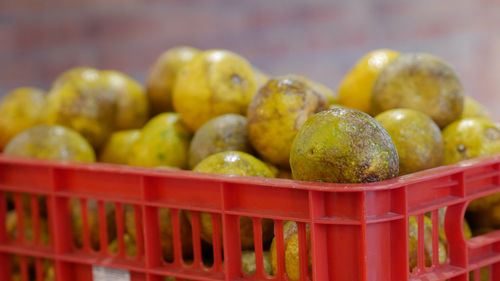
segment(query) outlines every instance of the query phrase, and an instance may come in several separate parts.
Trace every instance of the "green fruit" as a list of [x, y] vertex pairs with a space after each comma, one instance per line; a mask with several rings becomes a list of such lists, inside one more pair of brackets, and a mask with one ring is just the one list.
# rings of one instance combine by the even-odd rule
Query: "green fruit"
[[328, 110], [318, 113], [305, 122], [293, 142], [290, 158], [290, 162], [293, 178], [299, 180], [344, 183], [358, 183], [379, 181], [392, 178], [398, 175], [399, 166], [397, 150], [388, 133], [377, 121], [365, 113], [352, 109], [340, 107], [334, 107]]
[[439, 58], [428, 54], [418, 53], [402, 54], [381, 70], [373, 86], [371, 100], [372, 110], [375, 115], [387, 110], [397, 108], [409, 108], [421, 111], [433, 119], [440, 128], [444, 128], [447, 125], [460, 118], [462, 114], [464, 93], [460, 82], [454, 70], [445, 62]]
[[440, 129], [428, 116], [418, 111], [410, 109], [394, 109], [383, 112], [374, 118], [386, 129], [395, 145], [399, 156], [399, 175], [407, 174], [435, 167], [441, 165], [444, 159], [444, 148]]
[[192, 168], [196, 166], [200, 161], [213, 154], [224, 151], [234, 151], [251, 152], [252, 149], [247, 136], [247, 122], [246, 118], [240, 115], [232, 114], [225, 114], [211, 120], [204, 124], [195, 134], [190, 145], [189, 156], [189, 166]]

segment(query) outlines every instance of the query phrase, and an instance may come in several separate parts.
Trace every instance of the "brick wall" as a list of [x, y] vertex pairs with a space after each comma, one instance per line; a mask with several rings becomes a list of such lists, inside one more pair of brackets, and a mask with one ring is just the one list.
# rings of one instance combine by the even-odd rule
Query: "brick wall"
[[7, 0], [0, 2], [0, 95], [20, 85], [31, 85], [47, 88], [57, 74], [72, 66], [85, 65], [108, 69], [118, 69], [143, 82], [150, 65], [163, 50], [179, 44], [192, 45], [201, 48], [226, 48], [241, 54], [261, 69], [273, 75], [292, 73], [302, 74], [322, 82], [335, 89], [343, 76], [359, 57], [370, 50], [383, 47], [404, 51], [422, 51], [436, 54], [446, 59], [456, 68], [468, 93], [487, 105], [494, 113], [495, 118], [500, 121], [500, 111], [496, 110], [500, 103], [500, 0], [452, 0], [438, 1], [428, 0], [330, 1], [326, 0], [304, 1], [297, 0], [279, 1], [258, 0], [248, 1], [199, 1], [185, 0], [171, 1], [109, 0], [101, 1]]

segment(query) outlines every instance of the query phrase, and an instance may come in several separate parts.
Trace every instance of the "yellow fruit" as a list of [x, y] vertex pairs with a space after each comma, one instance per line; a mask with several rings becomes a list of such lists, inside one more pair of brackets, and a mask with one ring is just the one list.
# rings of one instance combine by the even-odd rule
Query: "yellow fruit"
[[343, 106], [359, 110], [372, 115], [371, 106], [371, 96], [373, 84], [381, 70], [388, 64], [400, 55], [398, 52], [386, 49], [379, 49], [371, 52], [367, 54], [356, 63], [356, 64], [343, 79], [338, 90], [339, 100], [339, 104]]
[[101, 162], [120, 164], [128, 164], [128, 159], [132, 146], [139, 138], [141, 134], [141, 130], [127, 130], [123, 131], [119, 131], [112, 134], [106, 143], [101, 150], [99, 160]]
[[463, 119], [468, 118], [481, 118], [490, 119], [490, 115], [487, 109], [482, 105], [472, 98], [467, 96], [466, 96], [464, 100], [464, 106], [461, 118]]
[[[246, 153], [237, 151], [226, 151], [214, 154], [201, 161], [193, 170], [198, 172], [215, 173], [246, 176], [275, 177], [269, 169], [266, 164], [254, 157]], [[240, 217], [240, 238], [242, 249], [248, 249], [252, 248], [254, 243], [253, 234], [253, 227], [252, 220], [247, 217]], [[211, 215], [207, 213], [200, 213], [200, 219], [201, 223], [200, 235], [207, 243], [212, 243], [212, 222]], [[264, 219], [262, 229], [263, 241], [269, 241], [273, 233], [273, 220]]]
[[255, 76], [256, 90], [258, 91], [261, 87], [265, 85], [269, 79], [269, 76], [264, 73], [259, 69], [254, 67], [253, 70]]
[[411, 108], [422, 112], [432, 118], [441, 129], [454, 121], [459, 119], [462, 113], [464, 93], [459, 79], [453, 69], [445, 62], [440, 58], [432, 55], [420, 53], [410, 53], [401, 55], [381, 70], [373, 86], [371, 99], [372, 113], [375, 115], [387, 110], [397, 108]]
[[129, 165], [148, 167], [167, 166], [182, 168], [187, 168], [188, 152], [191, 134], [181, 121], [178, 114], [172, 113], [163, 113], [150, 120], [144, 127], [140, 136], [132, 146], [131, 152], [129, 158]]
[[328, 107], [325, 96], [321, 93], [316, 91], [309, 81], [304, 77], [296, 75], [288, 75], [270, 79], [266, 85], [260, 89], [258, 93], [253, 97], [248, 109], [247, 120], [248, 118], [248, 135], [252, 145], [262, 158], [266, 161], [284, 168], [289, 168], [290, 149], [294, 138], [304, 122], [311, 116], [317, 112], [324, 110]]
[[[293, 281], [300, 279], [300, 271], [299, 248], [299, 238], [297, 224], [291, 221], [286, 221], [283, 226], [283, 230], [285, 266], [285, 271], [289, 279]], [[276, 238], [274, 238], [271, 245], [270, 252], [271, 264], [273, 275], [275, 275], [278, 273], [277, 264], [277, 251]], [[309, 276], [311, 279], [312, 273], [312, 261], [310, 247], [311, 249], [310, 230], [309, 224], [306, 227], [306, 236], [308, 253], [309, 261]]]
[[148, 119], [149, 115], [149, 105], [148, 98], [144, 89], [139, 83], [121, 72], [107, 70], [109, 71], [101, 71], [100, 73], [105, 85], [116, 94], [116, 116], [114, 128], [116, 130], [136, 129], [142, 127]]
[[96, 69], [91, 67], [76, 67], [69, 69], [60, 74], [55, 80], [52, 85], [52, 88], [57, 88], [61, 86], [67, 82], [68, 81], [77, 81], [82, 80], [87, 81], [96, 79], [99, 75], [99, 70]]
[[245, 117], [237, 114], [225, 114], [211, 120], [204, 124], [195, 134], [191, 143], [189, 153], [189, 164], [190, 168], [194, 167], [201, 161], [207, 157], [218, 152], [227, 151], [236, 151], [251, 152], [252, 150], [247, 134], [247, 121]]
[[375, 119], [360, 111], [337, 106], [325, 111], [318, 113], [305, 122], [296, 137], [293, 143], [290, 156], [290, 162], [293, 178], [299, 180], [344, 183], [358, 183], [379, 181], [392, 178], [398, 175], [399, 166], [397, 150], [388, 133]]
[[[6, 231], [11, 238], [17, 238], [18, 234], [18, 219], [16, 210], [11, 210], [6, 213]], [[23, 218], [24, 238], [29, 241], [34, 241], [35, 233], [32, 218], [30, 212], [23, 212]], [[41, 244], [48, 245], [50, 241], [49, 232], [49, 226], [47, 218], [40, 217], [39, 224], [39, 237]]]
[[88, 162], [95, 162], [95, 155], [93, 149], [85, 139], [75, 131], [61, 126], [53, 125], [38, 125], [19, 134], [8, 143], [3, 154], [9, 155], [27, 157], [46, 159]]
[[114, 129], [117, 110], [116, 99], [116, 92], [112, 91], [106, 81], [102, 78], [98, 72], [92, 74], [68, 80], [59, 86], [52, 88], [47, 97], [47, 102], [45, 116], [45, 121], [49, 124], [59, 124], [70, 128], [80, 133], [96, 148], [100, 148]]
[[[170, 210], [166, 208], [159, 208], [158, 211], [159, 228], [161, 241], [160, 241], [163, 257], [166, 261], [173, 261], [174, 256], [173, 239], [173, 229]], [[193, 248], [192, 245], [192, 234], [190, 224], [186, 216], [185, 212], [181, 211], [179, 214], [180, 228], [180, 233], [182, 246], [183, 256], [188, 257], [192, 255]], [[135, 219], [135, 214], [131, 208], [126, 208], [124, 214], [126, 231], [131, 237], [132, 241], [136, 241], [137, 237]]]
[[452, 164], [464, 160], [482, 156], [492, 155], [500, 152], [500, 129], [497, 125], [486, 119], [480, 118], [470, 118], [466, 119], [462, 119], [451, 124], [443, 130], [442, 134], [445, 148], [445, 164]]
[[309, 80], [311, 87], [317, 92], [322, 93], [325, 97], [328, 105], [332, 105], [340, 103], [339, 102], [339, 98], [337, 94], [324, 85], [316, 81]]
[[[409, 266], [411, 272], [418, 264], [418, 223], [415, 217], [411, 216], [409, 219], [409, 259]], [[424, 217], [424, 244], [425, 262], [425, 266], [428, 267], [432, 265], [433, 254], [432, 249], [432, 220], [428, 217]], [[447, 258], [447, 251], [445, 245], [440, 240], [439, 244], [439, 256], [438, 258], [440, 263], [444, 263]]]
[[374, 118], [386, 129], [395, 145], [399, 156], [399, 175], [403, 175], [435, 167], [441, 165], [444, 159], [444, 148], [440, 129], [428, 116], [418, 111], [410, 109], [394, 109], [383, 112]]
[[217, 173], [234, 175], [247, 176], [270, 177], [274, 177], [273, 173], [269, 169], [266, 164], [249, 154], [238, 151], [226, 151], [214, 154], [201, 161], [193, 170], [193, 171], [209, 173]]
[[[256, 269], [256, 259], [255, 252], [253, 251], [242, 251], [241, 257], [242, 263], [242, 268], [243, 272], [250, 275], [255, 273]], [[270, 260], [270, 252], [266, 251], [264, 252], [263, 253], [263, 262], [264, 270], [268, 275], [272, 275], [272, 270]]]
[[162, 53], [151, 68], [148, 75], [146, 84], [150, 103], [154, 114], [170, 111], [172, 111], [172, 93], [178, 74], [182, 68], [196, 56], [201, 51], [195, 48], [182, 46], [172, 48]]
[[5, 95], [0, 101], [0, 153], [7, 143], [15, 136], [21, 132], [42, 122], [42, 111], [45, 101], [45, 92], [37, 88], [21, 87], [23, 88], [18, 88]]
[[249, 103], [256, 89], [255, 80], [253, 70], [249, 63], [243, 58], [231, 52], [224, 50], [211, 50], [202, 52], [186, 65], [178, 75], [173, 94], [173, 104], [175, 111], [179, 113], [182, 119], [190, 130], [194, 132], [206, 122], [215, 117], [228, 113], [245, 114]]

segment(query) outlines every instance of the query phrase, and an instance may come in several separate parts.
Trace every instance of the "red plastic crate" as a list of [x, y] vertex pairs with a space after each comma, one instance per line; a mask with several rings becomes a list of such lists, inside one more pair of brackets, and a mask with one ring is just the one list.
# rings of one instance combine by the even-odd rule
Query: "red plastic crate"
[[[465, 241], [462, 231], [462, 222], [467, 205], [471, 201], [500, 191], [500, 156], [476, 159], [449, 166], [436, 168], [378, 183], [364, 184], [329, 184], [276, 179], [206, 174], [184, 171], [172, 171], [100, 164], [67, 164], [5, 157], [0, 155], [0, 280], [10, 280], [10, 255], [19, 255], [24, 280], [28, 279], [26, 257], [35, 258], [37, 280], [42, 280], [42, 260], [54, 261], [56, 280], [92, 280], [92, 265], [122, 269], [129, 272], [131, 280], [163, 280], [163, 276], [172, 276], [180, 280], [288, 280], [284, 271], [284, 255], [278, 255], [278, 274], [270, 277], [263, 272], [262, 248], [256, 247], [257, 272], [250, 277], [242, 272], [240, 255], [239, 216], [253, 217], [255, 245], [262, 245], [260, 219], [265, 218], [274, 219], [278, 253], [283, 253], [283, 222], [288, 220], [297, 222], [299, 232], [301, 280], [309, 280], [305, 236], [307, 223], [311, 228], [312, 275], [314, 280], [355, 281], [405, 281], [409, 280], [460, 281], [468, 280], [471, 271], [478, 280], [480, 268], [489, 267], [489, 280], [500, 280], [500, 230]], [[104, 202], [114, 203], [117, 218], [123, 217], [123, 203], [135, 206], [136, 226], [143, 226], [143, 231], [138, 231], [137, 253], [134, 257], [126, 256], [123, 239], [118, 239], [118, 254], [112, 254], [107, 251]], [[89, 247], [88, 232], [84, 227], [84, 245], [82, 249], [75, 248], [72, 240], [68, 202], [71, 197], [81, 200], [98, 200], [101, 251], [94, 251]], [[430, 267], [424, 266], [423, 225], [424, 214], [430, 211], [433, 225], [437, 225], [439, 209], [446, 206], [445, 230], [448, 241], [448, 260], [440, 265], [436, 254]], [[6, 192], [13, 193], [17, 212], [21, 215], [20, 194], [31, 194], [31, 213], [35, 231], [33, 242], [28, 241], [19, 234], [17, 239], [10, 239], [6, 232]], [[212, 267], [205, 266], [201, 257], [199, 212], [208, 212], [222, 219], [222, 243], [214, 242]], [[161, 207], [171, 209], [173, 228], [174, 261], [170, 263], [164, 261], [161, 254], [157, 209]], [[193, 264], [187, 264], [182, 258], [179, 220], [179, 210], [190, 210], [194, 216], [192, 229], [194, 256]], [[418, 268], [410, 273], [408, 257], [409, 216], [416, 216], [419, 226]], [[38, 195], [46, 195], [51, 243], [44, 245], [40, 242]], [[438, 228], [433, 227], [433, 254], [438, 250]], [[116, 219], [118, 238], [124, 232], [123, 220]], [[214, 222], [214, 238], [218, 235], [219, 226]], [[23, 223], [18, 221], [18, 233], [22, 233]]]

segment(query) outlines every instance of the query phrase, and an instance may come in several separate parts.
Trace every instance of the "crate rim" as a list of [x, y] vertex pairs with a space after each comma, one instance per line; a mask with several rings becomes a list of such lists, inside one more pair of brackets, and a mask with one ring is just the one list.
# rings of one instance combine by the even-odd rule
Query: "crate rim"
[[199, 180], [205, 182], [216, 182], [228, 184], [234, 183], [239, 184], [247, 184], [255, 186], [268, 186], [279, 188], [298, 189], [314, 191], [330, 192], [358, 192], [397, 189], [401, 187], [455, 174], [459, 174], [471, 166], [480, 167], [490, 165], [496, 163], [500, 164], [500, 154], [490, 156], [480, 157], [459, 162], [454, 164], [437, 167], [425, 170], [383, 181], [368, 183], [356, 183], [352, 184], [303, 181], [288, 179], [243, 176], [209, 173], [204, 173], [187, 170], [172, 170], [130, 166], [97, 162], [91, 163], [46, 160], [23, 157], [8, 156], [0, 153], [0, 164], [9, 164], [40, 167], [55, 169], [73, 170], [123, 174], [151, 177], [167, 177], [180, 179]]

